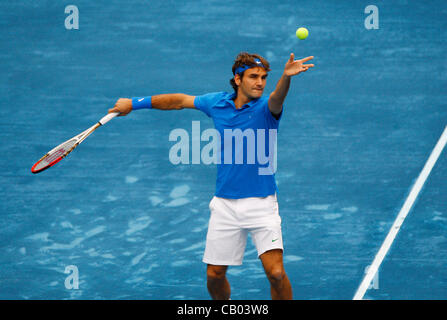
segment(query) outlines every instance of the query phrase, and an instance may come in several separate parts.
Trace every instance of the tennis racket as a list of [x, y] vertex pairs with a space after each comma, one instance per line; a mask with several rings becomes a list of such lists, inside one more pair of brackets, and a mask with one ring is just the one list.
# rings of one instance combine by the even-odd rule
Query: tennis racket
[[88, 129], [74, 137], [64, 142], [51, 150], [35, 163], [31, 168], [31, 172], [35, 174], [43, 171], [53, 166], [65, 157], [70, 153], [82, 142], [92, 133], [99, 127], [105, 124], [112, 119], [120, 113], [109, 113], [100, 120], [94, 125]]

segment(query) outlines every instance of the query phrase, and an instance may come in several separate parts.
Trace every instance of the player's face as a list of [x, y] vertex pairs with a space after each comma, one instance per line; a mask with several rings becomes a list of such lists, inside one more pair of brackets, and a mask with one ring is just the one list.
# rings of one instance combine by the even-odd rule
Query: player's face
[[236, 83], [239, 87], [238, 89], [246, 96], [250, 99], [255, 99], [261, 97], [266, 84], [267, 74], [264, 68], [258, 67], [254, 67], [256, 68], [251, 68], [246, 70], [241, 80], [240, 77]]

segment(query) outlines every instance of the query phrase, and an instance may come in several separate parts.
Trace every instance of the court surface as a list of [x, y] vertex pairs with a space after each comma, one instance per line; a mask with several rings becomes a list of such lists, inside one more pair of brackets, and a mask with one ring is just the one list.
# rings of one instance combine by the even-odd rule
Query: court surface
[[[447, 23], [446, 1], [305, 1], [256, 2], [252, 1], [74, 1], [79, 10], [79, 30], [67, 30], [64, 25], [66, 4], [52, 1], [0, 2], [0, 139], [0, 195], [0, 299], [209, 299], [202, 259], [209, 215], [208, 204], [214, 193], [216, 166], [203, 164], [173, 165], [169, 160], [169, 133], [178, 127], [191, 133], [192, 121], [200, 121], [202, 131], [213, 126], [211, 120], [198, 110], [171, 111], [143, 110], [115, 119], [99, 129], [61, 163], [35, 176], [29, 171], [34, 162], [54, 146], [90, 127], [105, 114], [118, 98], [180, 92], [193, 95], [232, 90], [229, 81], [234, 58], [240, 51], [257, 52], [269, 60], [272, 66], [265, 94], [272, 92], [291, 51], [297, 58], [314, 55], [315, 68], [294, 78], [286, 101], [278, 137], [278, 197], [283, 229], [285, 267], [292, 284], [295, 299], [351, 299], [447, 123]], [[444, 149], [379, 270], [378, 289], [367, 290], [366, 299], [445, 299], [447, 295], [447, 155]], [[233, 299], [270, 299], [269, 286], [253, 246], [249, 240], [243, 266], [228, 269]], [[364, 8], [371, 3], [379, 8], [379, 29], [366, 30]], [[79, 289], [66, 289], [66, 266], [77, 266], [79, 273]], [[307, 26], [310, 36], [300, 42], [293, 34], [298, 26]]]

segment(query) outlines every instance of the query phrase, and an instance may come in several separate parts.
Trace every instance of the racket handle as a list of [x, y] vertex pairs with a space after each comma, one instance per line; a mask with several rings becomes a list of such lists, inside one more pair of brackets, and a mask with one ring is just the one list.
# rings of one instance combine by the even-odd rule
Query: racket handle
[[100, 124], [103, 125], [107, 123], [109, 121], [115, 117], [120, 113], [117, 112], [113, 112], [115, 113], [110, 113], [105, 116], [101, 119], [99, 121]]

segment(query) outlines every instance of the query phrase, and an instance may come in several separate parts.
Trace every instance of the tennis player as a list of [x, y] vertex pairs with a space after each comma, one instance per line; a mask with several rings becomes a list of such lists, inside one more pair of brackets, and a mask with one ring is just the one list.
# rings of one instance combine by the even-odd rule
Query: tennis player
[[[255, 163], [238, 163], [221, 161], [217, 166], [218, 170], [215, 195], [210, 202], [209, 206], [211, 213], [209, 223], [203, 262], [207, 264], [207, 287], [212, 298], [225, 300], [230, 298], [231, 289], [226, 274], [228, 266], [242, 265], [247, 237], [250, 233], [270, 284], [272, 299], [292, 299], [292, 288], [283, 266], [283, 245], [279, 212], [276, 192], [277, 188], [274, 177], [274, 171], [270, 174], [260, 174], [261, 165], [256, 158]], [[306, 71], [315, 65], [304, 63], [314, 58], [312, 56], [295, 61], [293, 52], [285, 65], [284, 71], [274, 91], [268, 96], [262, 96], [270, 67], [268, 61], [259, 55], [242, 52], [237, 57], [232, 68], [233, 77], [230, 81], [235, 93], [219, 92], [196, 96], [181, 94], [166, 94], [128, 99], [120, 98], [109, 112], [120, 112], [121, 117], [136, 109], [153, 108], [164, 110], [191, 108], [200, 110], [213, 119], [214, 124], [221, 137], [225, 136], [225, 129], [239, 129], [243, 132], [248, 129], [256, 131], [264, 129], [266, 135], [273, 130], [277, 131], [283, 110], [283, 104], [289, 89], [291, 77]], [[234, 148], [232, 144], [221, 141], [221, 152], [222, 160], [227, 147]], [[269, 139], [265, 139], [264, 151], [269, 149]], [[232, 153], [245, 152], [245, 148], [236, 148]], [[244, 159], [248, 158], [248, 154], [244, 154]]]

